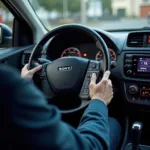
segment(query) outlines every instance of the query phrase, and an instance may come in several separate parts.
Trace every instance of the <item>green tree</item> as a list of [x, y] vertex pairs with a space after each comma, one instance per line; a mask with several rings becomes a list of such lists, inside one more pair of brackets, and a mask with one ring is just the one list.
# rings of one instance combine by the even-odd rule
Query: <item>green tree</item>
[[112, 0], [101, 0], [102, 2], [103, 10], [105, 13], [105, 10], [108, 10], [110, 15], [111, 13], [112, 15]]
[[[61, 12], [63, 11], [63, 0], [39, 0], [35, 2], [37, 2], [38, 2], [40, 6], [42, 6], [47, 10], [52, 11], [50, 10], [55, 10]], [[68, 10], [70, 13], [79, 12], [80, 12], [80, 8], [81, 0], [68, 0]], [[107, 11], [105, 10], [109, 11], [110, 15], [112, 12], [112, 5], [111, 7], [112, 0], [98, 0], [102, 2], [103, 7], [103, 11]], [[34, 3], [35, 1], [36, 0], [32, 0]], [[91, 1], [93, 0], [88, 0]]]
[[[40, 6], [43, 6], [45, 9], [50, 11], [51, 10], [56, 10], [60, 12], [64, 11], [63, 10], [63, 0], [38, 0]], [[72, 13], [75, 12], [79, 12], [80, 10], [80, 0], [68, 0], [68, 11]]]
[[5, 5], [1, 2], [0, 3], [0, 9], [2, 9], [6, 11], [7, 13], [8, 11], [8, 10]]
[[63, 3], [63, 1], [61, 0], [38, 0], [40, 6], [42, 6], [47, 10], [51, 11], [52, 10], [62, 11], [63, 7], [62, 9]]

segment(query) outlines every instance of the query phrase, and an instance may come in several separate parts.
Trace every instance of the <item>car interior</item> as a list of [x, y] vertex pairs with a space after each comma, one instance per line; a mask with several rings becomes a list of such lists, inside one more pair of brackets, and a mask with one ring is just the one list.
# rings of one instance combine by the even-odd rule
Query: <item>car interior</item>
[[[14, 16], [12, 29], [2, 22], [0, 25], [0, 66], [10, 66], [21, 72], [22, 67], [29, 62], [29, 70], [39, 63], [43, 65], [42, 71], [36, 73], [33, 79], [35, 84], [41, 91], [43, 93], [49, 104], [55, 105], [61, 110], [63, 120], [76, 128], [84, 111], [90, 102], [89, 93], [89, 89], [88, 89], [92, 73], [96, 73], [98, 83], [101, 79], [106, 69], [111, 71], [110, 79], [112, 80], [114, 95], [112, 102], [108, 105], [109, 112], [109, 116], [116, 118], [119, 122], [123, 130], [122, 137], [119, 145], [118, 150], [132, 150], [133, 146], [138, 146], [142, 150], [150, 150], [150, 120], [149, 122], [150, 116], [150, 27], [138, 29], [120, 30], [115, 30], [109, 31], [98, 28], [91, 28], [87, 26], [78, 24], [67, 24], [59, 26], [49, 31], [44, 26], [36, 14], [28, 1], [20, 0], [19, 4], [17, 0], [0, 0]], [[46, 64], [42, 62], [46, 60]]]

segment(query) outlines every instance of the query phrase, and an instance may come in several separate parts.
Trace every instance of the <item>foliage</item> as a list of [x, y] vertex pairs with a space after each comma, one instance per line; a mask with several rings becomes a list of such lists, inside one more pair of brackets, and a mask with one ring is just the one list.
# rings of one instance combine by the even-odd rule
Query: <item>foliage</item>
[[[51, 10], [55, 10], [61, 12], [63, 11], [63, 1], [66, 1], [64, 0], [38, 0], [40, 6], [43, 6], [45, 9], [50, 11]], [[81, 0], [65, 0], [68, 1], [68, 11], [72, 13], [77, 12], [81, 11], [80, 10]], [[112, 10], [111, 5], [111, 0], [100, 0], [102, 1], [103, 9], [104, 10], [108, 10], [111, 14]], [[90, 1], [92, 0], [88, 0]]]
[[103, 11], [108, 10], [111, 15], [112, 12], [112, 5], [111, 7], [112, 0], [102, 0], [103, 10], [105, 10]]
[[4, 11], [8, 12], [8, 10], [5, 5], [1, 2], [0, 3], [0, 9], [4, 10]]
[[[39, 4], [43, 6], [46, 10], [58, 10], [56, 11], [62, 12], [63, 10], [63, 0], [38, 0]], [[80, 0], [65, 0], [68, 1], [68, 8], [69, 12], [78, 12], [80, 9]]]

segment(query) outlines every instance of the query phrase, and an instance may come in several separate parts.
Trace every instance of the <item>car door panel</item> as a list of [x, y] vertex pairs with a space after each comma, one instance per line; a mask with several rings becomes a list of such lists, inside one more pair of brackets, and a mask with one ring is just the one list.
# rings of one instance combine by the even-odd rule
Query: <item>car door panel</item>
[[21, 68], [24, 63], [23, 64], [22, 60], [23, 62], [22, 57], [23, 52], [28, 51], [32, 51], [32, 50], [34, 46], [35, 45], [31, 45], [29, 46], [21, 47], [17, 47], [9, 48], [4, 50], [0, 50], [0, 65], [8, 65], [18, 69], [22, 69]]

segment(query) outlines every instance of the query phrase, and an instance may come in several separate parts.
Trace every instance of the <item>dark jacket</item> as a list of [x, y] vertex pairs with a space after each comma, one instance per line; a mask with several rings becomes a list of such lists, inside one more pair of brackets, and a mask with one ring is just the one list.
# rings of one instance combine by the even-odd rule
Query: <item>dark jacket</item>
[[40, 91], [31, 83], [25, 80], [21, 79], [19, 74], [14, 70], [10, 68], [0, 68], [0, 147], [5, 146], [3, 150], [12, 149], [16, 150], [17, 148], [21, 149], [31, 150], [105, 150], [109, 149], [109, 139], [108, 116], [108, 111], [106, 105], [101, 101], [96, 99], [91, 101], [88, 107], [84, 113], [80, 122], [78, 129], [76, 130], [72, 127], [61, 120], [61, 115], [59, 111], [55, 106], [49, 105]]

